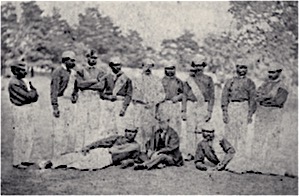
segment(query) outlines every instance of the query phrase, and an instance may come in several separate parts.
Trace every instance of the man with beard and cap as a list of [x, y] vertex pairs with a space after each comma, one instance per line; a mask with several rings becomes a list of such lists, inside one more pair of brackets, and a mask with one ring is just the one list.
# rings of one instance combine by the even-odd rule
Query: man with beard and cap
[[257, 107], [254, 131], [254, 135], [252, 143], [252, 149], [251, 160], [253, 164], [253, 171], [268, 173], [278, 174], [285, 175], [285, 163], [287, 159], [284, 157], [282, 140], [281, 136], [283, 132], [282, 119], [284, 111], [284, 106], [287, 100], [289, 94], [286, 86], [281, 78], [283, 67], [275, 62], [271, 62], [269, 66], [268, 73], [268, 77], [257, 90], [256, 97]]
[[62, 53], [62, 64], [53, 71], [51, 80], [50, 89], [51, 104], [53, 109], [53, 116], [56, 118], [53, 118], [53, 145], [52, 143], [53, 151], [53, 156], [56, 156], [74, 150], [74, 120], [75, 106], [72, 102], [74, 98], [72, 95], [74, 89], [75, 77], [75, 71], [72, 69], [75, 68], [76, 54], [72, 51], [66, 51]]
[[18, 61], [13, 61], [11, 64], [11, 71], [14, 76], [10, 79], [8, 86], [9, 95], [13, 117], [13, 129], [15, 134], [13, 144], [13, 166], [20, 169], [26, 169], [29, 164], [33, 163], [31, 159], [31, 155], [33, 146], [33, 139], [35, 128], [34, 124], [36, 120], [34, 115], [35, 113], [34, 111], [36, 106], [35, 102], [37, 102], [39, 96], [37, 92], [35, 86], [34, 88], [30, 81], [29, 83], [25, 78], [27, 74], [26, 70], [26, 66], [24, 62]]
[[131, 116], [125, 114], [131, 102], [132, 96], [132, 83], [131, 79], [127, 77], [125, 73], [121, 70], [122, 66], [121, 59], [118, 57], [112, 57], [110, 61], [109, 66], [111, 69], [111, 73], [107, 74], [102, 80], [104, 87], [100, 94], [101, 96], [101, 115], [100, 120], [104, 135], [109, 135], [114, 133], [114, 131], [120, 130], [124, 129], [123, 125], [130, 120]]
[[138, 158], [140, 151], [140, 146], [135, 140], [138, 129], [131, 125], [126, 125], [125, 134], [123, 135], [113, 135], [109, 137], [100, 139], [89, 144], [84, 147], [79, 151], [66, 154], [59, 156], [47, 161], [43, 161], [39, 163], [39, 169], [47, 169], [51, 168], [55, 169], [62, 168], [68, 168], [84, 170], [89, 170], [102, 169], [114, 165], [122, 165], [127, 160], [133, 160]]
[[202, 132], [203, 140], [198, 143], [195, 155], [195, 160], [194, 162], [197, 169], [204, 171], [211, 169], [221, 171], [219, 170], [224, 170], [225, 168], [228, 164], [233, 158], [235, 153], [235, 151], [233, 147], [226, 138], [221, 138], [219, 142], [220, 145], [225, 154], [222, 161], [221, 162], [215, 152], [214, 146], [215, 130], [214, 125], [210, 122], [208, 123], [207, 123], [201, 127]]
[[176, 76], [176, 71], [175, 62], [173, 61], [163, 61], [162, 63], [165, 67], [165, 75], [162, 79], [162, 83], [164, 90], [165, 97], [163, 101], [159, 103], [158, 104], [157, 109], [159, 118], [160, 117], [167, 118], [171, 119], [169, 123], [172, 128], [176, 130], [179, 135], [181, 134], [182, 119], [182, 108], [181, 104], [183, 97], [183, 82], [177, 77]]
[[98, 138], [100, 133], [98, 129], [100, 126], [100, 122], [99, 118], [100, 114], [100, 91], [104, 88], [103, 83], [101, 83], [101, 79], [103, 78], [106, 73], [104, 71], [97, 63], [97, 54], [95, 50], [91, 48], [86, 55], [87, 60], [87, 64], [79, 71], [77, 71], [74, 90], [73, 95], [75, 98], [72, 103], [77, 103], [77, 108], [78, 112], [75, 119], [76, 124], [75, 143], [75, 148], [81, 148], [87, 143], [89, 143], [95, 139], [93, 138]]
[[141, 146], [141, 151], [144, 152], [145, 150], [145, 144], [148, 140], [153, 132], [153, 128], [156, 124], [155, 115], [156, 117], [156, 104], [162, 101], [165, 96], [163, 87], [158, 77], [152, 74], [152, 69], [154, 66], [154, 62], [151, 58], [147, 58], [143, 60], [141, 77], [138, 77], [133, 80], [133, 85], [132, 106], [126, 115], [133, 115], [134, 119], [135, 125], [139, 127], [139, 133], [136, 139]]
[[246, 150], [247, 144], [247, 136], [248, 124], [252, 123], [252, 117], [254, 113], [256, 108], [255, 99], [255, 85], [253, 81], [246, 76], [247, 72], [247, 66], [241, 58], [237, 60], [236, 70], [237, 76], [230, 79], [226, 82], [222, 92], [221, 105], [223, 113], [223, 121], [226, 125], [225, 136], [229, 142], [230, 141], [236, 152], [234, 159], [230, 164], [229, 167], [232, 170], [238, 172], [244, 172], [248, 164], [248, 155]]
[[187, 127], [181, 137], [182, 141], [181, 143], [183, 155], [186, 160], [190, 160], [194, 155], [194, 150], [198, 141], [196, 141], [194, 133], [196, 131], [200, 131], [203, 124], [210, 121], [212, 114], [214, 103], [215, 95], [214, 89], [214, 85], [213, 81], [211, 77], [204, 74], [203, 71], [206, 65], [204, 61], [204, 56], [197, 54], [193, 59], [191, 63], [190, 70], [190, 75], [184, 84], [184, 95], [182, 103], [183, 107], [182, 111], [184, 112], [183, 119], [186, 120]]
[[175, 130], [169, 126], [170, 119], [166, 117], [159, 117], [159, 126], [146, 144], [147, 154], [147, 160], [143, 159], [143, 163], [135, 165], [134, 170], [138, 170], [160, 168], [167, 166], [182, 166], [184, 163], [180, 149], [180, 141], [179, 136]]

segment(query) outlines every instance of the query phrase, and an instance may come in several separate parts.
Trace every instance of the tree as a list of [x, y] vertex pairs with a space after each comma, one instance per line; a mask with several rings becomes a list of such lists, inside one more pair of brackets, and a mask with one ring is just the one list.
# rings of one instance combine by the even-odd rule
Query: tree
[[298, 60], [297, 56], [298, 52], [298, 2], [294, 1], [272, 2], [255, 2], [251, 1], [241, 2], [232, 1], [229, 11], [236, 20], [235, 42], [238, 46], [249, 47], [251, 48], [251, 53], [260, 57], [257, 62], [261, 69], [263, 69], [263, 63], [267, 66], [271, 66], [271, 62], [274, 61], [283, 65], [288, 75], [291, 76], [293, 84], [297, 84], [298, 72], [297, 68]]
[[189, 31], [185, 30], [183, 34], [177, 38], [175, 39], [167, 39], [163, 40], [161, 45], [162, 49], [161, 48], [160, 54], [161, 58], [166, 59], [171, 59], [176, 61], [179, 65], [178, 69], [184, 69], [189, 64], [192, 57], [193, 56], [197, 53], [198, 53], [199, 47], [198, 43], [193, 39], [194, 35], [194, 34]]
[[1, 5], [1, 73], [5, 75], [6, 65], [8, 60], [15, 57], [14, 51], [15, 45], [16, 47], [16, 42], [15, 42], [18, 30], [18, 24], [17, 20], [16, 7], [11, 4], [10, 2], [5, 4]]

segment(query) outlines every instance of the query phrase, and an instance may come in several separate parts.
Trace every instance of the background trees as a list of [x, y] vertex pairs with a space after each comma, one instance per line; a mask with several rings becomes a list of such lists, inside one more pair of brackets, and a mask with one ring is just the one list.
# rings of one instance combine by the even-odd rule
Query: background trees
[[60, 55], [62, 51], [71, 48], [77, 52], [80, 64], [85, 61], [84, 56], [87, 49], [92, 48], [97, 50], [102, 61], [107, 63], [113, 55], [122, 55], [125, 66], [132, 67], [140, 67], [143, 57], [150, 56], [157, 60], [157, 68], [161, 59], [171, 59], [177, 62], [178, 69], [184, 70], [194, 54], [199, 53], [204, 55], [208, 64], [207, 69], [217, 74], [228, 75], [233, 73], [236, 61], [239, 57], [251, 65], [250, 67], [252, 76], [262, 79], [264, 70], [274, 62], [284, 65], [285, 75], [292, 85], [297, 85], [298, 73], [297, 63], [298, 43], [298, 2], [294, 1], [273, 2], [231, 1], [229, 11], [235, 19], [230, 29], [218, 34], [210, 34], [200, 40], [195, 39], [196, 32], [185, 30], [179, 37], [166, 39], [161, 42], [161, 49], [157, 49], [144, 45], [142, 37], [137, 30], [128, 30], [128, 32], [122, 32], [119, 26], [115, 25], [111, 18], [102, 14], [100, 9], [94, 8], [87, 8], [84, 13], [79, 14], [78, 25], [70, 26], [67, 21], [62, 19], [59, 8], [54, 8], [51, 15], [43, 16], [43, 10], [34, 2], [21, 2], [21, 15], [17, 21], [16, 9], [11, 2], [1, 5], [1, 65], [3, 75], [8, 59], [18, 58], [26, 60], [30, 66], [53, 66], [60, 63]]

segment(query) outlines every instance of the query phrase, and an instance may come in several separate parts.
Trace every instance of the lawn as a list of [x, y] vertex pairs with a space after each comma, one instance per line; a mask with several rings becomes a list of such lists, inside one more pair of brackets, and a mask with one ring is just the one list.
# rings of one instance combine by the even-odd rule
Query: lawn
[[[298, 194], [298, 177], [272, 176], [268, 175], [248, 174], [241, 175], [228, 172], [202, 172], [195, 169], [193, 163], [188, 162], [182, 167], [171, 167], [160, 170], [146, 171], [135, 171], [131, 169], [122, 170], [116, 167], [111, 167], [103, 170], [95, 171], [55, 170], [51, 170], [41, 171], [33, 167], [27, 170], [19, 170], [11, 168], [12, 158], [12, 148], [13, 134], [11, 126], [11, 112], [9, 106], [7, 87], [8, 80], [2, 78], [1, 106], [1, 194], [104, 194], [215, 194]], [[35, 111], [39, 117], [37, 124], [36, 135], [33, 157], [37, 159], [50, 158], [50, 146], [46, 146], [46, 140], [49, 139], [51, 132], [51, 117], [52, 113], [50, 103], [50, 95], [49, 90], [50, 82], [49, 77], [45, 77], [37, 76], [31, 80], [38, 90], [40, 95], [40, 98]], [[297, 174], [298, 146], [298, 138], [297, 133], [298, 121], [297, 100], [293, 94], [286, 106], [287, 113], [283, 116], [285, 128], [284, 131], [284, 141], [285, 147], [289, 156], [288, 163], [290, 172]], [[219, 98], [220, 92], [216, 92], [217, 97], [213, 117], [217, 119], [221, 122], [221, 113], [219, 107]], [[221, 129], [221, 123], [219, 123], [217, 128]]]

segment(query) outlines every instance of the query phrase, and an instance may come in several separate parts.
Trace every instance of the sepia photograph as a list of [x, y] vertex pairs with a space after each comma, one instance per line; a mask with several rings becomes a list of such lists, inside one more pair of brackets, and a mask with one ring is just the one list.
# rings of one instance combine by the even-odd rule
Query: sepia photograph
[[298, 1], [1, 1], [1, 195], [298, 195]]

